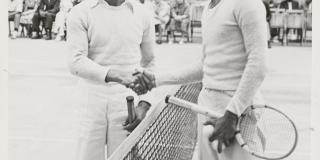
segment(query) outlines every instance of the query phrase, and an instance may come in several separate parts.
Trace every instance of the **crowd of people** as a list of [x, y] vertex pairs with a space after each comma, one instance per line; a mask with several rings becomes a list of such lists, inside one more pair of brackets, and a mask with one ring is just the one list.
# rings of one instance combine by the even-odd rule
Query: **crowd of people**
[[[47, 40], [51, 40], [53, 35], [57, 41], [66, 40], [66, 22], [67, 16], [72, 7], [84, 0], [9, 0], [9, 21], [14, 21], [14, 29], [11, 35], [13, 39], [17, 38], [18, 32], [20, 26], [27, 31], [26, 36], [33, 39], [39, 39], [43, 38]], [[169, 43], [173, 43], [173, 37], [175, 32], [180, 32], [181, 36], [179, 43], [185, 43], [188, 36], [188, 31], [190, 24], [190, 4], [185, 0], [139, 0], [154, 17], [155, 30], [158, 34], [156, 42], [161, 45], [165, 34]], [[273, 8], [278, 8], [287, 10], [304, 9], [306, 12], [312, 10], [312, 0], [307, 0], [303, 3], [299, 3], [294, 0], [264, 0], [264, 3], [267, 10], [267, 21], [270, 22], [271, 18], [271, 14], [270, 10]], [[280, 32], [288, 34], [289, 30], [283, 31], [278, 28], [272, 28], [270, 31], [270, 39], [269, 43], [274, 42], [278, 42], [281, 40]], [[294, 30], [294, 32], [297, 32], [298, 37], [302, 38], [302, 29]]]
[[[17, 38], [18, 33], [20, 25], [24, 29], [25, 27], [27, 34], [26, 32], [27, 37], [34, 39], [39, 39], [43, 38], [47, 40], [51, 40], [54, 34], [57, 40], [61, 40], [65, 38], [66, 19], [68, 14], [72, 7], [81, 2], [78, 0], [18, 0], [9, 0], [8, 15], [9, 15], [8, 20], [14, 22], [14, 30], [10, 34], [13, 39]], [[45, 32], [45, 34], [41, 33]]]
[[[12, 39], [17, 38], [19, 27], [21, 27], [27, 31], [26, 36], [33, 39], [39, 39], [43, 38], [50, 41], [54, 36], [57, 41], [65, 40], [66, 36], [66, 22], [67, 16], [73, 6], [81, 2], [81, 0], [9, 0], [9, 5], [8, 10], [9, 16], [8, 20], [14, 22], [14, 30], [10, 34]], [[184, 43], [184, 42], [188, 35], [189, 19], [189, 4], [184, 0], [165, 1], [161, 0], [148, 0], [146, 1], [140, 1], [145, 7], [154, 17], [155, 30], [159, 33], [157, 43], [163, 43], [162, 37], [167, 31], [170, 38], [169, 43], [173, 43], [172, 36], [173, 38], [174, 31], [180, 32], [182, 36], [180, 43]]]

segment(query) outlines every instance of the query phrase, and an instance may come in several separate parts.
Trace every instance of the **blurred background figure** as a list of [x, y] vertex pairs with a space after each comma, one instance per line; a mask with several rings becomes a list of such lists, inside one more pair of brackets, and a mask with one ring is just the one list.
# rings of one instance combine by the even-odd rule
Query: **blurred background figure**
[[166, 30], [167, 25], [170, 19], [170, 7], [168, 3], [161, 0], [155, 0], [154, 2], [155, 22], [155, 29], [159, 34], [157, 42], [159, 44], [163, 43], [162, 42], [162, 38], [163, 34]]
[[306, 0], [303, 4], [302, 6], [305, 12], [306, 12], [310, 11], [311, 13], [312, 9], [312, 0]]
[[[287, 13], [288, 12], [292, 12], [290, 11], [295, 10], [301, 9], [300, 5], [298, 4], [300, 3], [294, 0], [285, 0], [280, 3], [280, 8], [285, 9]], [[287, 28], [284, 32], [288, 38], [289, 39], [300, 39], [298, 40], [302, 41], [302, 29], [293, 29]], [[297, 31], [297, 37], [300, 37], [298, 38], [293, 38], [293, 36]], [[290, 31], [291, 29], [291, 33]]]
[[[9, 29], [9, 36], [10, 34], [12, 39], [15, 39], [17, 36], [19, 28], [20, 22], [21, 14], [23, 10], [23, 1], [21, 0], [9, 0], [8, 5], [8, 13]], [[11, 35], [10, 27], [10, 21], [14, 21], [14, 30], [12, 34]]]
[[24, 9], [21, 16], [20, 23], [23, 27], [26, 27], [27, 31], [27, 36], [30, 37], [32, 36], [32, 19], [36, 11], [39, 4], [39, 0], [24, 0]]
[[268, 32], [267, 30], [268, 34], [268, 48], [271, 48], [271, 37], [270, 26], [271, 14], [270, 7], [269, 3], [270, 5], [270, 0], [263, 0], [264, 5], [266, 9], [266, 19], [268, 26]]
[[280, 3], [281, 2], [277, 3], [273, 0], [268, 0], [270, 1], [266, 0], [264, 1], [268, 2], [270, 10], [272, 8], [278, 8]]
[[59, 10], [60, 4], [60, 0], [40, 0], [40, 3], [38, 8], [33, 17], [32, 22], [33, 23], [32, 28], [33, 31], [32, 36], [33, 39], [39, 39], [41, 38], [40, 31], [40, 24], [41, 20], [43, 22], [43, 26], [42, 26], [45, 30], [46, 31], [46, 35], [45, 39], [47, 40], [51, 40], [52, 38], [51, 32], [52, 32], [53, 21], [55, 20], [55, 17]]
[[72, 0], [61, 0], [60, 5], [60, 7], [59, 11], [56, 16], [55, 21], [55, 25], [52, 30], [52, 32], [56, 35], [56, 39], [54, 40], [60, 41], [65, 39], [66, 35], [66, 21], [68, 14], [72, 8], [74, 3]]
[[300, 9], [299, 3], [297, 1], [291, 0], [285, 0], [280, 3], [280, 8], [285, 8], [283, 9], [289, 10]]
[[175, 2], [171, 8], [171, 17], [170, 21], [169, 28], [168, 28], [170, 32], [171, 38], [169, 41], [169, 43], [173, 43], [173, 42], [172, 38], [175, 31], [181, 32], [181, 38], [179, 43], [182, 44], [184, 43], [184, 38], [187, 37], [188, 33], [188, 28], [190, 20], [189, 19], [190, 15], [189, 14], [189, 6], [185, 0], [175, 0]]

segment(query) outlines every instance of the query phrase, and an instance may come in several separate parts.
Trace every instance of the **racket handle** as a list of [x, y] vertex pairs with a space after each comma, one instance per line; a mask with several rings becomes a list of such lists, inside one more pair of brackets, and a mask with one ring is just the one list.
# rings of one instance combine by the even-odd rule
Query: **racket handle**
[[218, 118], [224, 116], [221, 113], [215, 112], [206, 107], [195, 104], [179, 98], [173, 96], [167, 95], [165, 101], [166, 103], [170, 103], [181, 107], [187, 108], [197, 113], [214, 118]]
[[129, 123], [132, 123], [134, 120], [136, 115], [135, 114], [134, 101], [134, 97], [132, 96], [127, 96], [126, 99], [127, 103], [128, 115], [128, 119]]

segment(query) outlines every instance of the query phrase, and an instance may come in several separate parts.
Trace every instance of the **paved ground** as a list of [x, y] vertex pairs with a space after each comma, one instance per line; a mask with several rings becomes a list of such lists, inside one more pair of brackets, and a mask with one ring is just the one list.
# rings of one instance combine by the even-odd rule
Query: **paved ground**
[[[72, 124], [75, 120], [74, 106], [71, 102], [70, 98], [72, 95], [76, 78], [70, 75], [67, 69], [67, 51], [65, 42], [60, 42], [37, 40], [18, 39], [9, 41], [9, 123], [9, 154], [12, 159], [19, 159], [34, 160], [39, 159], [52, 160], [50, 159], [58, 160], [71, 159], [72, 153], [70, 149], [75, 146], [74, 135]], [[310, 98], [311, 76], [311, 47], [286, 47], [276, 46], [269, 50], [267, 57], [269, 72], [267, 77], [263, 85], [263, 92], [268, 103], [278, 107], [290, 115], [298, 125], [300, 137], [298, 147], [296, 151], [288, 160], [306, 160], [310, 159]], [[201, 47], [199, 44], [177, 45], [169, 45], [165, 44], [156, 47], [157, 61], [160, 70], [176, 68], [181, 68], [191, 63], [196, 59], [200, 58], [201, 54]], [[164, 95], [169, 86], [158, 89], [159, 94]], [[26, 155], [27, 152], [31, 154]]]

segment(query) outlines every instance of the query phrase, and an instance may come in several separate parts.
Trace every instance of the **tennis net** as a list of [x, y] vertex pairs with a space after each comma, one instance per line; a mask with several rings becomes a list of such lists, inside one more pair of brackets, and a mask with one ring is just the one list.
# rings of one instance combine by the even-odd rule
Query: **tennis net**
[[[109, 158], [111, 160], [191, 160], [193, 155], [197, 137], [197, 115], [190, 110], [181, 107], [173, 106], [173, 104], [165, 104], [163, 100], [140, 124]], [[200, 82], [181, 86], [175, 94], [176, 97], [196, 103], [202, 86]]]

